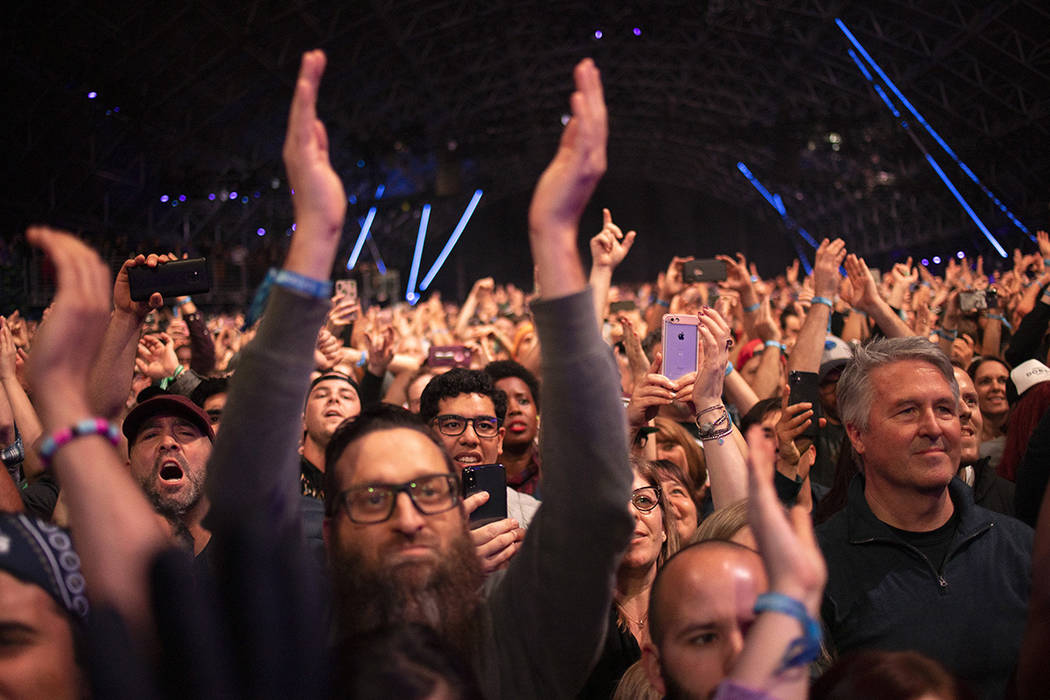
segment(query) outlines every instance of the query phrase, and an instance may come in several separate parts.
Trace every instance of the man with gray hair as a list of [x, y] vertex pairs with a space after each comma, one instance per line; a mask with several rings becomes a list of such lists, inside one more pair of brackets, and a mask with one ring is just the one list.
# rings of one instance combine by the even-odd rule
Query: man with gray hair
[[1031, 574], [1032, 530], [1016, 520], [976, 506], [970, 489], [955, 477], [960, 459], [959, 388], [947, 355], [922, 337], [881, 339], [856, 348], [837, 385], [839, 413], [861, 470], [850, 486], [846, 508], [819, 527], [817, 533], [830, 572], [822, 612], [832, 645], [841, 653], [856, 649], [916, 650], [941, 662], [983, 697], [1002, 697], [1017, 660], [1024, 626]]

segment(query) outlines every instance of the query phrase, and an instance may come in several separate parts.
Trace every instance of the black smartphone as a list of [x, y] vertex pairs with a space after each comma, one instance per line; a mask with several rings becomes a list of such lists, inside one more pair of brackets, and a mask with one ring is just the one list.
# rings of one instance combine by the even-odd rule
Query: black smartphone
[[159, 293], [165, 298], [209, 292], [210, 282], [205, 258], [198, 258], [161, 263], [154, 267], [143, 265], [127, 268], [131, 299], [137, 301], [146, 301], [154, 293]]
[[629, 300], [622, 301], [615, 301], [610, 303], [609, 307], [610, 315], [626, 312], [635, 311], [637, 308], [636, 302]]
[[500, 464], [487, 464], [464, 468], [461, 475], [462, 481], [463, 496], [466, 497], [474, 493], [485, 491], [489, 493], [489, 500], [470, 515], [470, 528], [474, 529], [489, 523], [507, 518], [507, 509], [506, 476], [504, 467]]
[[683, 281], [687, 283], [704, 282], [715, 282], [727, 280], [727, 266], [725, 262], [717, 259], [701, 259], [685, 262], [683, 265]]
[[789, 375], [789, 405], [804, 402], [811, 403], [813, 412], [809, 426], [799, 436], [815, 440], [819, 433], [819, 419], [822, 415], [819, 392], [818, 374], [813, 372], [791, 371]]

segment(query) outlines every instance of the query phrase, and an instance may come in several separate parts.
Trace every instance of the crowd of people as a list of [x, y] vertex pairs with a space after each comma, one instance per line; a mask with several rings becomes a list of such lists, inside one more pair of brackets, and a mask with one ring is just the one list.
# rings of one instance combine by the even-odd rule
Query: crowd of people
[[[98, 253], [75, 236], [39, 226], [25, 234], [52, 264], [58, 291], [38, 323], [16, 309], [0, 322], [0, 441], [9, 479], [0, 479], [0, 613], [7, 649], [0, 657], [0, 689], [9, 697], [780, 698], [1041, 698], [1050, 686], [1043, 658], [1050, 645], [1050, 510], [1041, 507], [1050, 477], [1050, 237], [1040, 231], [1033, 252], [1017, 251], [1007, 269], [986, 269], [983, 259], [950, 261], [940, 275], [908, 260], [879, 275], [839, 239], [821, 241], [810, 275], [795, 262], [765, 277], [739, 252], [720, 256], [725, 280], [691, 281], [689, 258], [678, 257], [650, 284], [613, 284], [639, 233], [622, 231], [606, 208], [603, 227], [591, 239], [589, 273], [577, 247], [579, 220], [606, 168], [607, 120], [600, 75], [590, 59], [575, 66], [571, 114], [554, 157], [537, 182], [527, 219], [536, 282], [530, 291], [480, 278], [461, 305], [432, 295], [416, 305], [362, 306], [356, 295], [331, 281], [347, 203], [315, 105], [326, 57], [316, 50], [302, 56], [283, 154], [297, 222], [283, 263], [270, 271], [251, 307], [234, 314], [199, 307], [189, 296], [132, 300], [128, 270], [171, 263], [170, 252], [131, 253], [114, 278]], [[696, 331], [683, 374], [664, 361], [668, 317]]]

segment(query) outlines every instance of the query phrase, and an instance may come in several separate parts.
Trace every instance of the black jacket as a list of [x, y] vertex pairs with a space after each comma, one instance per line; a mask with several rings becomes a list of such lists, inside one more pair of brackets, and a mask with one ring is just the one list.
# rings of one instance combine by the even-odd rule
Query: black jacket
[[974, 505], [971, 488], [954, 478], [948, 488], [959, 522], [946, 559], [939, 572], [922, 552], [893, 533], [890, 527], [876, 518], [864, 497], [864, 475], [858, 475], [850, 485], [847, 507], [819, 527], [816, 532], [830, 571], [822, 611], [830, 646], [841, 653], [856, 649], [915, 650], [939, 661], [984, 698], [1001, 698], [1016, 664], [1026, 618], [1031, 576], [1032, 530], [1021, 522]]

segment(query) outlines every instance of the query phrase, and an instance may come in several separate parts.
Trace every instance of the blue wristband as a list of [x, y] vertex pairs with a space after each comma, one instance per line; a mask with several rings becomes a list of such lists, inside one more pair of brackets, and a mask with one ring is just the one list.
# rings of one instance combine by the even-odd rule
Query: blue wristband
[[991, 319], [999, 320], [1003, 326], [1012, 332], [1012, 326], [1003, 315], [995, 314], [989, 314], [986, 318]]
[[318, 280], [287, 270], [282, 269], [276, 272], [273, 283], [316, 299], [330, 299], [332, 292], [332, 282], [328, 280]]
[[757, 302], [754, 304], [743, 308], [743, 312], [750, 313], [756, 311], [761, 307], [761, 302]]
[[763, 344], [767, 347], [774, 347], [781, 351], [785, 351], [785, 346], [781, 343], [777, 341], [773, 340], [768, 340]]
[[367, 363], [368, 359], [368, 355], [367, 350], [362, 350], [359, 358], [356, 363], [356, 367], [364, 367]]
[[950, 333], [947, 331], [941, 329], [937, 329], [933, 332], [942, 338], [949, 340], [955, 340], [958, 336], [958, 331], [953, 329]]
[[734, 366], [732, 362], [733, 361], [728, 361], [727, 364], [725, 372], [725, 376], [727, 377], [734, 370]]
[[654, 303], [657, 305], [667, 308], [669, 308], [670, 304], [670, 302], [659, 299], [656, 299]]
[[780, 665], [781, 671], [811, 663], [819, 657], [823, 632], [818, 622], [811, 617], [803, 604], [799, 601], [784, 594], [773, 592], [758, 595], [753, 611], [757, 614], [764, 612], [776, 612], [793, 617], [801, 623], [803, 636], [792, 641], [785, 653]]
[[811, 301], [811, 304], [821, 304], [826, 305], [829, 309], [833, 309], [833, 301], [825, 297], [819, 296], [814, 296]]

